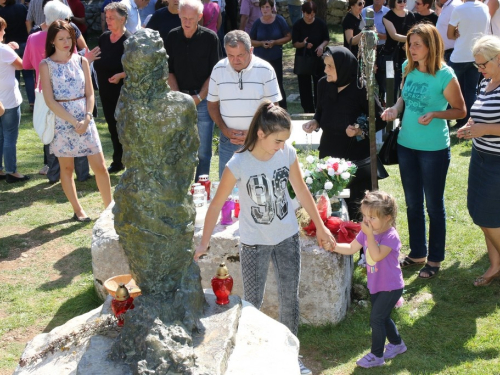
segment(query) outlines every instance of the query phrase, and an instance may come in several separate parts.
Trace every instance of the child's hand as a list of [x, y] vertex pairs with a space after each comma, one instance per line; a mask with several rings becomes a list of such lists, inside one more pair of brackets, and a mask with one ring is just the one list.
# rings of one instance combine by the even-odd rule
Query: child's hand
[[197, 261], [204, 255], [209, 251], [210, 247], [205, 245], [200, 244], [196, 247], [194, 255], [194, 260]]
[[322, 228], [317, 228], [316, 234], [317, 238], [318, 245], [327, 251], [331, 251], [336, 247], [336, 243], [335, 239], [329, 230], [323, 224]]
[[373, 229], [371, 224], [368, 220], [368, 222], [362, 221], [361, 224], [361, 228], [364, 234], [368, 236], [371, 235], [373, 235]]

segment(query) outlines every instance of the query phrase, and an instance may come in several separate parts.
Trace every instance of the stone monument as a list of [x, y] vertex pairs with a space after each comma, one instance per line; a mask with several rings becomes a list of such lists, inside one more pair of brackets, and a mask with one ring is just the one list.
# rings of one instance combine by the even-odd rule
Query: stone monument
[[131, 274], [141, 289], [143, 295], [135, 301], [135, 309], [127, 312], [124, 327], [113, 347], [111, 358], [130, 364], [134, 373], [143, 374], [191, 373], [195, 358], [192, 346], [192, 332], [201, 328], [200, 321], [206, 303], [202, 288], [199, 269], [193, 260], [193, 242], [195, 211], [191, 198], [187, 193], [194, 175], [199, 139], [196, 126], [197, 114], [193, 100], [186, 94], [171, 91], [167, 85], [168, 71], [167, 56], [161, 39], [156, 31], [141, 29], [126, 41], [122, 62], [127, 75], [116, 110], [119, 137], [124, 149], [123, 160], [127, 168], [115, 190], [113, 211], [115, 219], [115, 227], [130, 265]]

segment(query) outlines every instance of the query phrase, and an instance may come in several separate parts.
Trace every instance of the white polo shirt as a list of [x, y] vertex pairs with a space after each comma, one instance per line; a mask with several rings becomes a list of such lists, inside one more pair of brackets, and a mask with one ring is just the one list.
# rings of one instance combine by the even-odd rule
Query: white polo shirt
[[251, 61], [247, 68], [237, 72], [232, 68], [227, 58], [220, 60], [214, 67], [210, 79], [207, 100], [211, 102], [220, 102], [220, 112], [225, 123], [229, 128], [237, 130], [248, 130], [252, 119], [258, 107], [264, 100], [268, 100], [274, 103], [279, 102], [282, 98], [279, 88], [276, 75], [272, 66], [267, 62], [252, 54]]

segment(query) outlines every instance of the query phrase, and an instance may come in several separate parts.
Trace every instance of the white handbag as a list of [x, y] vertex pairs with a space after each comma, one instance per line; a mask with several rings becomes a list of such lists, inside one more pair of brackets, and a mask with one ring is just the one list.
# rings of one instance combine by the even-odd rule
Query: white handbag
[[[46, 104], [43, 95], [42, 91], [40, 89], [40, 76], [35, 91], [35, 100], [33, 116], [33, 125], [36, 131], [42, 142], [46, 145], [51, 143], [54, 137], [55, 119], [55, 115], [49, 108]], [[47, 62], [49, 69], [49, 75], [50, 73], [50, 66]]]

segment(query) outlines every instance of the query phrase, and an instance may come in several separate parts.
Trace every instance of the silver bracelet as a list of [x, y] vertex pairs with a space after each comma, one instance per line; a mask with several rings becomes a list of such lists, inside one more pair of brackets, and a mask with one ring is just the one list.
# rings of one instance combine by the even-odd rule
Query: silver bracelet
[[201, 103], [202, 99], [200, 95], [198, 94], [196, 94], [196, 95]]

